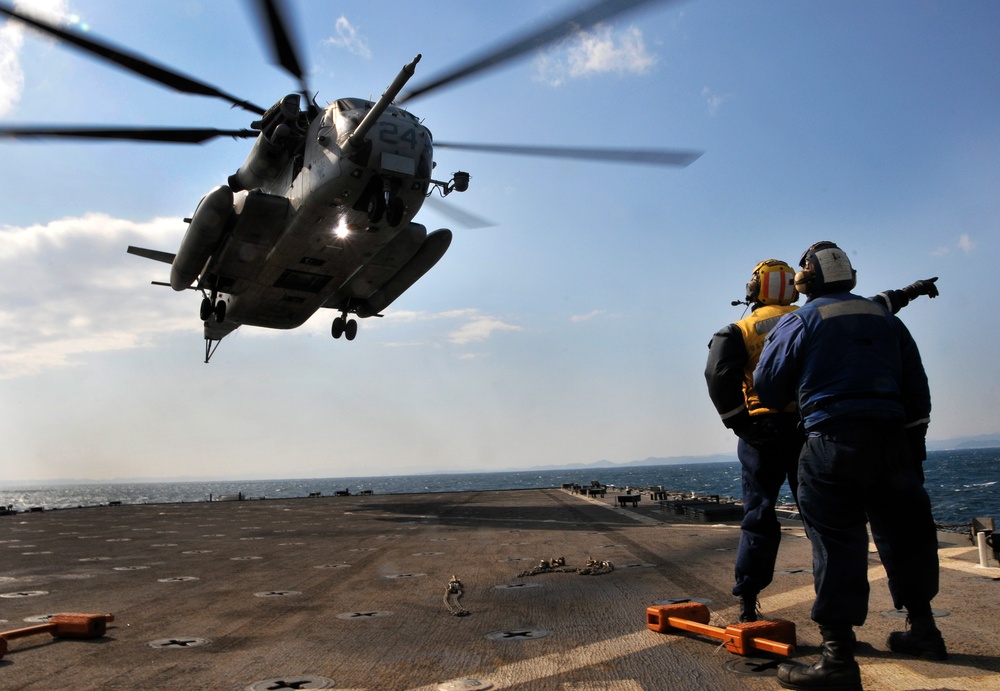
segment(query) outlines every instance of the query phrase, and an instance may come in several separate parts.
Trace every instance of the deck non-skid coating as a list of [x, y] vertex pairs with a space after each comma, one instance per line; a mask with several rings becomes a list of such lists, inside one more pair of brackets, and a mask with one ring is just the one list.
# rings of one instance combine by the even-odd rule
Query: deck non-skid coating
[[[713, 626], [734, 623], [738, 604], [730, 593], [738, 522], [707, 526], [663, 510], [645, 497], [635, 508], [555, 490], [336, 497], [84, 508], [0, 517], [0, 628], [22, 628], [29, 619], [63, 612], [114, 613], [105, 636], [94, 640], [55, 640], [46, 635], [14, 640], [0, 664], [0, 689], [229, 689], [298, 688], [377, 689], [777, 689], [768, 660], [740, 660], [710, 640], [687, 634], [660, 634], [646, 628], [645, 610], [650, 604], [694, 600], [709, 605]], [[946, 663], [904, 659], [885, 650], [886, 635], [904, 624], [893, 612], [878, 555], [870, 556], [871, 615], [859, 632], [859, 660], [867, 689], [1000, 689], [1000, 648], [994, 634], [1000, 598], [1000, 569], [978, 569], [975, 548], [959, 544], [942, 549], [942, 590], [934, 605], [952, 657]], [[812, 595], [810, 544], [797, 524], [787, 523], [774, 582], [760, 597], [763, 613], [798, 625], [799, 660], [815, 660], [820, 636], [809, 618]], [[453, 576], [463, 583], [462, 606], [469, 616], [453, 616], [444, 597]], [[563, 557], [568, 569], [518, 577], [528, 566]], [[614, 563], [614, 571], [589, 576], [575, 571], [592, 559]]]

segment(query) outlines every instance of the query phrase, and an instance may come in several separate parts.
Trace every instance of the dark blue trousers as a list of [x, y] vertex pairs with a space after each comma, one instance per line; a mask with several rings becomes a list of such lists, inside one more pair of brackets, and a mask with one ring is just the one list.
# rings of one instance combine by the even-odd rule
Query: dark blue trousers
[[904, 433], [890, 424], [854, 423], [847, 429], [808, 434], [800, 459], [798, 496], [800, 511], [813, 547], [813, 563], [816, 597], [811, 618], [822, 626], [862, 625], [867, 617], [869, 589], [867, 521], [871, 524], [872, 534], [887, 576], [894, 607], [929, 611], [930, 602], [938, 591], [937, 537], [929, 500], [907, 446]]
[[741, 466], [744, 516], [741, 526], [741, 535], [735, 563], [735, 584], [731, 593], [738, 596], [744, 593], [755, 595], [764, 589], [772, 580], [781, 534], [780, 526], [775, 513], [775, 506], [782, 486], [786, 480], [794, 497], [797, 489], [797, 469], [804, 436], [795, 428], [797, 416], [779, 416], [783, 419], [777, 428], [778, 434], [774, 439], [763, 443], [752, 444], [740, 438], [737, 451]]

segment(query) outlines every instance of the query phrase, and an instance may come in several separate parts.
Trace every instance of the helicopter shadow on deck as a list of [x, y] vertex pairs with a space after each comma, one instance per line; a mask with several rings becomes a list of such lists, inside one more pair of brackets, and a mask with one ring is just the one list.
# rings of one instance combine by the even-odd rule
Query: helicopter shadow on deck
[[469, 505], [460, 500], [435, 502], [415, 501], [372, 503], [356, 509], [356, 513], [381, 514], [372, 517], [378, 520], [396, 523], [426, 523], [467, 527], [480, 523], [493, 526], [508, 524], [511, 528], [547, 530], [589, 530], [616, 525], [631, 526], [636, 525], [628, 516], [615, 514], [599, 507], [573, 507], [554, 502], [548, 505], [513, 503], [493, 506]]

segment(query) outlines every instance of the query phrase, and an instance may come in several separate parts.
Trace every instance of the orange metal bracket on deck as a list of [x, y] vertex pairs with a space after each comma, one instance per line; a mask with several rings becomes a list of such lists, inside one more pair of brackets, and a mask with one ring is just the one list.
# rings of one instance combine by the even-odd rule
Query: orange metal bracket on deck
[[56, 638], [81, 639], [99, 638], [105, 634], [107, 622], [114, 621], [114, 614], [88, 614], [66, 613], [52, 616], [47, 623], [0, 633], [0, 658], [7, 652], [7, 641], [44, 633], [49, 633]]
[[707, 625], [710, 618], [708, 607], [700, 603], [678, 603], [669, 605], [655, 605], [647, 608], [647, 627], [654, 631], [665, 633], [674, 628], [722, 640], [727, 650], [736, 654], [745, 656], [757, 651], [769, 652], [788, 657], [794, 655], [796, 641], [795, 626], [793, 622], [781, 620], [767, 620], [733, 625], [723, 628]]

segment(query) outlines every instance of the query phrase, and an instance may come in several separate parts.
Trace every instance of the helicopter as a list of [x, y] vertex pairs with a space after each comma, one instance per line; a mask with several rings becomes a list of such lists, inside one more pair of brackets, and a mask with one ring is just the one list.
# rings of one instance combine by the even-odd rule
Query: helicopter
[[377, 101], [345, 96], [320, 107], [305, 78], [306, 72], [280, 0], [256, 0], [257, 15], [275, 62], [299, 83], [299, 92], [286, 95], [266, 109], [109, 42], [61, 28], [0, 3], [0, 13], [58, 39], [62, 43], [159, 84], [184, 93], [220, 99], [259, 117], [244, 129], [69, 126], [56, 125], [0, 126], [0, 138], [115, 140], [198, 144], [220, 137], [255, 140], [245, 160], [227, 180], [205, 194], [186, 221], [187, 227], [176, 253], [129, 245], [127, 253], [170, 265], [169, 281], [152, 281], [178, 292], [192, 290], [202, 294], [199, 315], [204, 327], [205, 363], [209, 362], [223, 338], [242, 326], [294, 330], [323, 308], [337, 312], [330, 329], [333, 339], [355, 340], [358, 320], [378, 316], [443, 258], [453, 238], [450, 228], [430, 230], [414, 220], [425, 200], [436, 191], [442, 196], [468, 191], [471, 175], [460, 169], [447, 180], [434, 180], [434, 148], [686, 167], [701, 155], [699, 151], [545, 147], [492, 144], [465, 144], [436, 141], [421, 120], [402, 106], [412, 100], [492, 68], [655, 0], [603, 0], [565, 15], [524, 36], [517, 36], [408, 91], [404, 90], [423, 56], [417, 55], [404, 65]]

